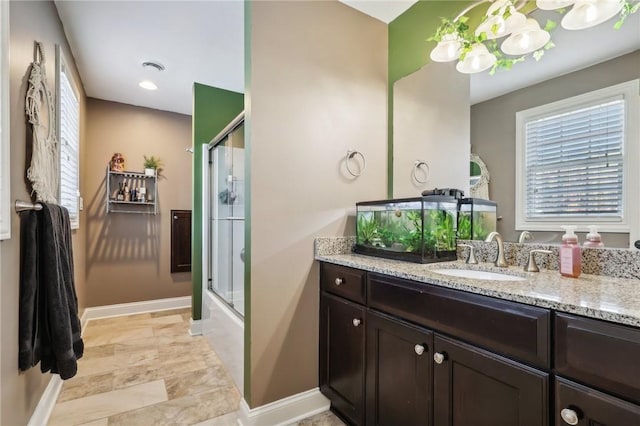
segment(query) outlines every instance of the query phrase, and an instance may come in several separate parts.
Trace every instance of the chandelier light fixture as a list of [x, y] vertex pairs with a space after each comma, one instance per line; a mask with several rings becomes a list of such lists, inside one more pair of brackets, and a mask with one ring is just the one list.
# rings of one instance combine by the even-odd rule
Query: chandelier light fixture
[[[428, 41], [436, 41], [437, 45], [430, 53], [431, 60], [437, 62], [447, 62], [458, 60], [456, 68], [459, 72], [469, 74], [482, 72], [490, 69], [491, 74], [500, 69], [510, 70], [514, 64], [524, 61], [529, 54], [539, 61], [546, 51], [554, 46], [550, 32], [557, 26], [556, 22], [549, 20], [542, 26], [530, 13], [536, 10], [555, 10], [562, 16], [561, 25], [566, 30], [581, 30], [601, 24], [617, 16], [614, 28], [619, 29], [627, 17], [640, 9], [640, 0], [536, 0], [534, 8], [525, 13], [523, 9], [529, 9], [527, 0], [479, 0], [467, 7], [453, 19], [442, 18], [442, 24]], [[475, 30], [471, 30], [468, 24], [469, 18], [467, 14], [473, 9], [485, 3], [490, 3], [480, 23]]]

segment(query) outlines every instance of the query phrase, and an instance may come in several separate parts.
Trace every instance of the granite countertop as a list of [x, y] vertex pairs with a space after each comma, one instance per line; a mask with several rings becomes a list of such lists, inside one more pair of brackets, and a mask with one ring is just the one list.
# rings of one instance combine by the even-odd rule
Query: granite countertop
[[[607, 276], [582, 274], [578, 279], [562, 277], [557, 271], [542, 270], [537, 273], [524, 272], [522, 267], [497, 268], [490, 263], [470, 265], [460, 261], [419, 264], [354, 254], [316, 254], [316, 260], [389, 275], [397, 277], [504, 299], [623, 324], [640, 327], [640, 284], [638, 280], [615, 278]], [[444, 275], [432, 271], [445, 268], [458, 269], [473, 269], [512, 275], [525, 278], [525, 281], [498, 281], [463, 278]]]

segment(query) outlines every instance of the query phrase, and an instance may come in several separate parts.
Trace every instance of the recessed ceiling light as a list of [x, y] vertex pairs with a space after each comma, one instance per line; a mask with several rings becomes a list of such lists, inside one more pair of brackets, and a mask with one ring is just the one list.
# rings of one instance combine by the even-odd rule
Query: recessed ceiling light
[[147, 90], [157, 90], [157, 85], [152, 82], [148, 80], [144, 80], [139, 83], [139, 86]]
[[165, 70], [165, 66], [158, 62], [150, 61], [146, 61], [142, 63], [143, 68], [152, 68], [157, 70], [158, 71], [163, 71]]

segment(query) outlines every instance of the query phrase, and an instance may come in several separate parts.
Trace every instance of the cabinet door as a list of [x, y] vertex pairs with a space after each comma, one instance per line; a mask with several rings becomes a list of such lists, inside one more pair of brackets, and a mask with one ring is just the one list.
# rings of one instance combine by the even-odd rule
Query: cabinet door
[[367, 311], [367, 349], [366, 402], [367, 412], [366, 421], [367, 425], [386, 426], [395, 426], [402, 425], [423, 426], [432, 425], [432, 374], [433, 368], [432, 359], [433, 333], [394, 319]]
[[434, 425], [441, 426], [533, 426], [547, 425], [549, 421], [548, 404], [548, 374], [472, 346], [436, 335], [434, 339]]
[[365, 331], [365, 308], [340, 298], [323, 293], [321, 300], [320, 335], [320, 389], [331, 401], [332, 407], [346, 419], [357, 425], [362, 425], [364, 421]]
[[191, 210], [171, 210], [171, 273], [186, 272], [191, 272], [191, 221], [192, 219]]
[[562, 378], [556, 378], [556, 392], [555, 417], [557, 426], [570, 425], [599, 426], [623, 426], [640, 425], [640, 406], [622, 400]]

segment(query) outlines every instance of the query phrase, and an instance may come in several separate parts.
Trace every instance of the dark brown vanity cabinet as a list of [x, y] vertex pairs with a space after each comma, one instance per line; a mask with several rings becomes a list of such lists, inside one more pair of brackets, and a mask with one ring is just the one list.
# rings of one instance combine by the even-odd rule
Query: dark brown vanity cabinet
[[320, 363], [319, 371], [320, 379], [320, 389], [331, 401], [333, 407], [347, 420], [354, 424], [364, 425], [365, 359], [365, 308], [343, 299], [324, 293], [320, 301]]
[[322, 392], [331, 400], [332, 408], [346, 420], [355, 425], [395, 426], [544, 426], [548, 425], [615, 426], [640, 426], [640, 329], [490, 297], [334, 265], [321, 264], [320, 383]]
[[[587, 425], [610, 426], [640, 425], [640, 383], [640, 332], [637, 328], [565, 314], [557, 313], [555, 317], [555, 372], [570, 379], [560, 377], [556, 378], [555, 395], [556, 405], [555, 409], [556, 425]], [[590, 385], [586, 386], [573, 382], [573, 380]]]
[[532, 426], [547, 425], [549, 421], [548, 406], [548, 391], [549, 375], [544, 372], [524, 365], [470, 345], [448, 338], [436, 335], [434, 345], [434, 426], [494, 426], [498, 425], [513, 426]]
[[640, 425], [640, 406], [628, 402], [574, 382], [558, 377], [555, 386], [555, 422], [556, 426], [567, 425], [602, 426], [631, 426]]
[[366, 424], [380, 426], [393, 426], [402, 425], [425, 426], [432, 425], [432, 409], [433, 333], [429, 331], [369, 310], [367, 313], [366, 340]]

